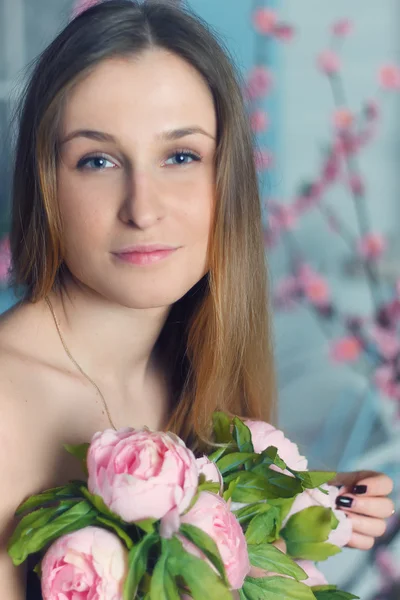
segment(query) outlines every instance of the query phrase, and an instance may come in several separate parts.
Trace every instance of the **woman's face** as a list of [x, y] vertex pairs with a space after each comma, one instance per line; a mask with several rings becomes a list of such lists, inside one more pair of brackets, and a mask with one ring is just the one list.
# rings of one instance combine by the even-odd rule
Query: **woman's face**
[[[97, 66], [87, 78], [78, 84], [69, 95], [63, 116], [60, 138], [60, 158], [57, 169], [58, 197], [64, 229], [65, 262], [75, 278], [94, 291], [110, 300], [131, 308], [151, 308], [168, 306], [184, 295], [207, 272], [207, 250], [214, 205], [215, 179], [214, 164], [217, 124], [212, 96], [207, 86], [195, 69], [176, 55], [157, 49], [146, 52], [135, 58], [110, 59]], [[154, 245], [169, 246], [170, 250], [149, 252]]]

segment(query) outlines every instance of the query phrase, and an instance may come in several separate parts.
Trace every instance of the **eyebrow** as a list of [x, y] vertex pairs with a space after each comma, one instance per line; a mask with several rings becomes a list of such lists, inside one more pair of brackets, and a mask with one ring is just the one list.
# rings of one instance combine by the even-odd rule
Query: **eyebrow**
[[[201, 134], [215, 140], [214, 136], [207, 132], [202, 128], [198, 126], [190, 126], [187, 127], [164, 131], [156, 136], [156, 139], [163, 141], [173, 141], [190, 135]], [[108, 133], [100, 131], [87, 129], [83, 129], [70, 132], [60, 143], [60, 145], [64, 145], [71, 140], [78, 137], [82, 137], [96, 141], [117, 143], [117, 138], [114, 136]]]

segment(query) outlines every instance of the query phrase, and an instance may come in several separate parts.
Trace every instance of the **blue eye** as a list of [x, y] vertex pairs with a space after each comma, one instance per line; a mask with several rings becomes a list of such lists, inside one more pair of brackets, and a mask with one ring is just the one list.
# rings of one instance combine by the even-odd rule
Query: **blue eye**
[[77, 169], [101, 170], [105, 170], [107, 168], [111, 168], [105, 166], [108, 162], [112, 169], [116, 165], [105, 157], [100, 155], [96, 155], [98, 156], [93, 156], [84, 158], [79, 161], [77, 165]]
[[[190, 164], [194, 161], [199, 161], [202, 159], [199, 155], [189, 151], [183, 150], [182, 151], [178, 151], [173, 154], [164, 164], [168, 164], [168, 161], [172, 160], [177, 159], [177, 161], [171, 164], [179, 165], [183, 165]], [[190, 161], [186, 160], [190, 158]]]

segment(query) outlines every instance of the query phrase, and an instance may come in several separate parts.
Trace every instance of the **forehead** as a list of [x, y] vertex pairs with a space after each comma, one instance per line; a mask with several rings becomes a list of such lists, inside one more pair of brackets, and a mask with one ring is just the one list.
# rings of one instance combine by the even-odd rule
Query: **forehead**
[[88, 76], [77, 84], [69, 93], [63, 112], [63, 129], [74, 127], [98, 127], [103, 124], [116, 130], [126, 130], [129, 123], [133, 124], [136, 131], [156, 132], [166, 128], [184, 124], [196, 124], [207, 128], [211, 134], [216, 132], [216, 117], [212, 95], [204, 80], [194, 67], [176, 55], [160, 49], [146, 51], [136, 57], [116, 58], [105, 60], [94, 68]]

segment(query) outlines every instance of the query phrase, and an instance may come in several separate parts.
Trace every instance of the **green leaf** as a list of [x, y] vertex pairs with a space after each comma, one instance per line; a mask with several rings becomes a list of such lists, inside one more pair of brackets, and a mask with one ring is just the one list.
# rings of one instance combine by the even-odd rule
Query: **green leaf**
[[320, 487], [322, 485], [327, 483], [332, 480], [336, 476], [336, 472], [328, 472], [296, 471], [289, 469], [289, 471], [295, 475], [295, 477], [301, 480], [303, 485], [303, 488], [308, 489], [312, 489]]
[[270, 488], [265, 478], [261, 476], [248, 471], [243, 471], [236, 474], [236, 485], [232, 493], [232, 501], [244, 503], [253, 503], [261, 500], [265, 500], [272, 495], [275, 490]]
[[226, 413], [219, 411], [215, 411], [212, 416], [213, 424], [214, 437], [216, 443], [228, 443], [232, 441], [231, 426], [231, 419]]
[[316, 600], [310, 587], [295, 580], [277, 576], [261, 578], [254, 578], [247, 576], [243, 586], [244, 599], [249, 600], [260, 600], [266, 598], [269, 600]]
[[147, 570], [148, 556], [151, 549], [159, 540], [158, 534], [154, 533], [149, 533], [140, 542], [132, 547], [129, 553], [128, 562], [128, 575], [124, 584], [123, 595], [124, 600], [131, 600], [134, 598], [141, 580]]
[[16, 566], [25, 561], [29, 554], [35, 553], [41, 550], [49, 543], [63, 535], [90, 525], [94, 524], [96, 520], [97, 514], [96, 510], [85, 500], [78, 502], [67, 500], [62, 500], [57, 507], [45, 508], [41, 508], [23, 517], [17, 526], [10, 540], [8, 547], [8, 552]]
[[219, 494], [221, 486], [216, 482], [206, 481], [204, 482], [198, 486], [198, 492], [205, 491], [211, 492], [215, 494]]
[[248, 548], [249, 557], [251, 565], [272, 572], [292, 577], [298, 581], [304, 580], [308, 577], [304, 570], [298, 566], [296, 562], [271, 544], [262, 544], [258, 545], [250, 545]]
[[175, 577], [181, 577], [185, 582], [189, 589], [189, 593], [194, 600], [225, 600], [232, 600], [232, 594], [221, 579], [207, 562], [192, 555], [183, 549], [181, 542], [175, 537], [168, 541], [170, 545], [170, 557], [168, 563], [171, 573]]
[[140, 529], [146, 533], [151, 533], [155, 531], [155, 524], [158, 520], [157, 519], [149, 518], [150, 519], [145, 519], [140, 521], [136, 521], [135, 523]]
[[311, 588], [317, 600], [360, 600], [357, 596], [340, 590], [335, 586], [320, 586], [316, 587]]
[[209, 460], [215, 463], [223, 456], [237, 450], [236, 444], [228, 444], [216, 449], [213, 453], [208, 456]]
[[227, 503], [228, 501], [228, 500], [232, 498], [232, 496], [237, 484], [238, 479], [233, 479], [233, 480], [229, 482], [228, 486], [223, 493], [223, 498]]
[[31, 496], [19, 505], [16, 511], [16, 516], [19, 516], [25, 512], [41, 507], [44, 507], [49, 504], [55, 504], [64, 499], [82, 498], [82, 494], [79, 487], [85, 483], [83, 482], [74, 482], [64, 486], [52, 488], [44, 491], [39, 494]]
[[162, 546], [163, 547], [161, 555], [155, 566], [151, 580], [150, 595], [150, 600], [180, 600], [180, 596], [177, 585], [175, 581], [175, 577], [170, 572], [168, 563], [169, 559], [169, 545], [163, 543]]
[[64, 444], [64, 447], [68, 453], [69, 453], [80, 460], [85, 474], [88, 475], [87, 464], [87, 455], [90, 444], [88, 443], [82, 443], [84, 444], [74, 445]]
[[234, 417], [233, 422], [234, 427], [232, 433], [233, 437], [237, 444], [238, 448], [240, 452], [250, 453], [254, 453], [254, 448], [252, 443], [252, 439], [250, 430], [238, 417]]
[[282, 532], [286, 540], [292, 542], [321, 542], [327, 540], [331, 531], [331, 522], [332, 509], [319, 506], [312, 506], [298, 512], [291, 516]]
[[287, 546], [287, 554], [296, 559], [310, 560], [316, 562], [322, 561], [341, 552], [341, 548], [328, 542], [286, 542]]
[[229, 588], [229, 585], [227, 580], [223, 561], [222, 560], [217, 545], [211, 537], [198, 527], [188, 524], [182, 524], [180, 527], [180, 533], [190, 541], [204, 553], [204, 554], [216, 568], [221, 577]]
[[106, 527], [106, 528], [111, 529], [116, 533], [125, 544], [128, 550], [132, 549], [133, 541], [126, 531], [115, 522], [110, 519], [105, 518], [98, 515], [96, 519], [96, 522]]
[[106, 506], [102, 497], [98, 495], [92, 494], [89, 491], [86, 486], [82, 486], [81, 489], [82, 494], [88, 501], [98, 512], [115, 521], [120, 523], [124, 523], [120, 517], [112, 511]]
[[268, 503], [271, 505], [276, 507], [280, 512], [280, 516], [282, 523], [288, 515], [292, 507], [295, 500], [295, 496], [291, 498], [287, 498], [269, 499]]
[[238, 470], [250, 459], [254, 459], [257, 458], [257, 454], [253, 453], [243, 452], [233, 452], [225, 456], [218, 460], [216, 464], [222, 475], [224, 475], [230, 472]]
[[291, 516], [281, 534], [286, 541], [288, 554], [296, 558], [316, 561], [323, 560], [340, 552], [340, 548], [326, 542], [332, 529], [332, 510], [319, 506], [311, 506]]
[[293, 497], [301, 493], [303, 490], [302, 482], [294, 477], [274, 470], [265, 464], [259, 464], [252, 469], [252, 472], [262, 476], [266, 478], [270, 486], [274, 486], [275, 490], [275, 497], [280, 498], [286, 498]]
[[284, 470], [288, 467], [286, 464], [279, 456], [277, 447], [272, 446], [268, 446], [264, 451], [260, 453], [260, 461], [262, 458], [262, 463], [269, 465], [274, 465]]
[[281, 523], [278, 509], [270, 505], [266, 505], [269, 509], [263, 511], [255, 516], [250, 522], [246, 530], [245, 536], [248, 544], [263, 544], [275, 541], [279, 536], [279, 532]]

